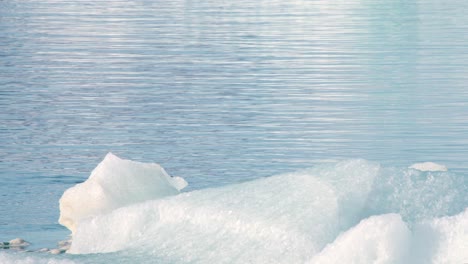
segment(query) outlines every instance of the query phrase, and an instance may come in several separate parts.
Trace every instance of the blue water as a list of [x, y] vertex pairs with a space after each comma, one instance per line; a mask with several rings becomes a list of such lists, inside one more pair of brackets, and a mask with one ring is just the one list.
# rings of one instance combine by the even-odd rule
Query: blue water
[[227, 185], [306, 168], [322, 163], [358, 157], [390, 167], [406, 167], [416, 162], [431, 161], [446, 165], [457, 177], [468, 177], [468, 34], [468, 1], [341, 1], [198, 1], [36, 0], [0, 0], [0, 197], [0, 240], [6, 241], [18, 237], [31, 241], [37, 247], [51, 247], [69, 233], [58, 224], [58, 201], [63, 191], [88, 177], [90, 172], [109, 151], [133, 160], [160, 163], [171, 175], [182, 176], [190, 183], [187, 191]]

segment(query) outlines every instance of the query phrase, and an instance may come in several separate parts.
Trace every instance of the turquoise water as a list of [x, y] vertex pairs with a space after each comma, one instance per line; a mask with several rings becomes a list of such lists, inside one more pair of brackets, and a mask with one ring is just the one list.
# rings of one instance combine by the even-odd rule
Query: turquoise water
[[[186, 178], [189, 191], [234, 184], [352, 158], [360, 158], [378, 163], [387, 168], [405, 168], [416, 162], [431, 161], [446, 165], [463, 192], [468, 172], [468, 88], [468, 3], [461, 1], [356, 1], [351, 3], [326, 1], [120, 1], [97, 1], [11, 0], [0, 2], [0, 196], [0, 240], [6, 241], [18, 237], [31, 241], [34, 248], [51, 247], [69, 233], [57, 223], [59, 213], [58, 200], [66, 189], [84, 180], [109, 151], [131, 160], [160, 163], [170, 174]], [[456, 209], [448, 215], [461, 212], [465, 200], [459, 200]]]

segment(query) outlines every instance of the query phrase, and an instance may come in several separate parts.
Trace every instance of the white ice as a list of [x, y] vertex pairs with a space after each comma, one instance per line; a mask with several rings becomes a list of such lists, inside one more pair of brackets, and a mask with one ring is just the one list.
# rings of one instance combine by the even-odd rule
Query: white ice
[[327, 246], [318, 254], [312, 259], [310, 263], [318, 264], [343, 263], [375, 263], [384, 264], [403, 263], [408, 255], [410, 246], [411, 232], [398, 214], [389, 214], [387, 215], [373, 216], [360, 222], [359, 224], [342, 234], [332, 243]]
[[110, 152], [104, 159], [92, 172], [90, 176], [86, 181], [66, 190], [59, 201], [60, 205], [60, 214], [59, 223], [65, 226], [74, 233], [76, 229], [76, 223], [85, 218], [110, 212], [114, 209], [148, 200], [176, 194], [188, 184], [182, 178], [169, 176], [160, 165], [153, 163], [143, 163], [121, 159]]
[[[461, 205], [451, 206], [458, 200], [463, 207], [465, 188], [458, 178], [452, 180], [450, 174], [445, 172], [427, 174], [409, 169], [401, 171], [391, 169], [383, 172], [379, 164], [361, 160], [349, 160], [292, 173], [274, 176], [234, 185], [182, 193], [177, 193], [181, 186], [165, 173], [155, 181], [150, 194], [145, 195], [125, 189], [129, 187], [146, 190], [148, 179], [139, 174], [145, 174], [144, 164], [121, 160], [112, 155], [104, 160], [89, 178], [96, 178], [73, 197], [79, 212], [78, 217], [72, 217], [74, 230], [72, 243], [68, 253], [78, 254], [120, 252], [137, 257], [139, 262], [152, 263], [155, 259], [159, 263], [379, 263], [463, 263], [468, 261], [468, 209], [453, 216], [437, 217], [438, 212], [452, 212]], [[93, 195], [95, 186], [105, 190], [90, 198], [86, 196], [89, 191]], [[93, 204], [94, 211], [82, 212], [87, 204]], [[412, 218], [408, 213], [409, 209], [422, 211]], [[165, 171], [152, 165], [150, 171]], [[137, 182], [128, 183], [129, 178], [138, 178]], [[428, 203], [435, 203], [427, 210], [423, 210]]]
[[189, 262], [201, 259], [205, 262], [230, 263], [234, 255], [238, 263], [285, 263], [289, 260], [304, 262], [320, 251], [326, 244], [332, 241], [342, 228], [347, 228], [352, 225], [365, 201], [366, 192], [370, 191], [373, 179], [380, 166], [361, 160], [338, 163], [331, 169], [317, 169], [265, 178], [250, 182], [218, 188], [190, 192], [120, 208], [109, 213], [82, 220], [78, 223], [69, 253], [80, 253], [112, 252], [130, 248], [147, 252], [151, 252], [161, 258], [177, 261]]
[[446, 166], [441, 164], [439, 164], [432, 162], [425, 162], [421, 163], [417, 163], [413, 164], [408, 168], [410, 168], [422, 171], [446, 171], [448, 170]]
[[447, 216], [425, 221], [417, 225], [414, 232], [413, 251], [411, 263], [468, 263], [468, 207], [461, 213], [454, 216]]

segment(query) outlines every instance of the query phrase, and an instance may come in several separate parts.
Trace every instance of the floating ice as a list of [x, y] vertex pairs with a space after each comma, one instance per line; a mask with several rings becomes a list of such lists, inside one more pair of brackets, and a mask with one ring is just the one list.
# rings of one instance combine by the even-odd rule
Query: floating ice
[[431, 219], [415, 225], [414, 231], [410, 230], [397, 214], [380, 215], [368, 218], [338, 237], [334, 242], [328, 245], [312, 259], [311, 263], [315, 264], [330, 263], [386, 263], [390, 264], [417, 263], [466, 263], [468, 259], [468, 208], [465, 211], [455, 216]]
[[110, 213], [82, 220], [78, 224], [69, 253], [85, 253], [112, 252], [126, 249], [141, 250], [174, 263], [180, 262], [229, 263], [235, 260], [239, 263], [304, 263], [335, 238], [343, 228], [348, 228], [354, 224], [366, 200], [366, 194], [371, 190], [372, 182], [380, 166], [363, 160], [353, 160], [311, 170], [265, 178], [250, 182], [213, 189], [201, 190], [120, 208]]
[[60, 200], [60, 214], [59, 223], [65, 226], [73, 232], [75, 232], [77, 222], [84, 218], [110, 212], [114, 209], [124, 206], [148, 200], [176, 194], [188, 184], [181, 178], [169, 176], [162, 167], [157, 164], [151, 163], [143, 163], [121, 159], [110, 152], [105, 158], [93, 171], [88, 179], [84, 182], [66, 190]]
[[448, 170], [446, 166], [444, 165], [439, 164], [431, 162], [425, 162], [421, 163], [416, 163], [410, 166], [409, 168], [410, 168], [422, 171], [446, 171]]
[[[333, 190], [327, 185], [311, 177], [298, 176], [288, 177], [274, 177], [253, 182], [221, 188], [184, 193], [177, 196], [130, 206], [118, 209], [110, 213], [81, 221], [73, 237], [70, 253], [87, 253], [110, 252], [131, 248], [151, 252], [157, 256], [177, 262], [193, 262], [200, 258], [206, 263], [223, 263], [235, 256], [239, 262], [270, 263], [277, 261], [286, 262], [289, 258], [304, 262], [313, 253], [319, 250], [321, 246], [332, 239], [337, 228], [337, 203]], [[317, 191], [309, 191], [315, 187]], [[316, 238], [311, 241], [310, 236]]]
[[11, 240], [10, 239], [9, 244], [10, 246], [21, 247], [29, 246], [30, 244], [30, 243], [21, 238], [16, 238]]
[[16, 249], [23, 249], [29, 246], [30, 244], [30, 243], [21, 238], [16, 238], [14, 239], [13, 239], [8, 242], [0, 242], [0, 249], [11, 249], [9, 248]]
[[[76, 254], [99, 253], [116, 253], [92, 255], [91, 263], [111, 263], [124, 258], [136, 263], [347, 263], [467, 263], [468, 219], [468, 181], [449, 172], [426, 172], [405, 168], [383, 168], [378, 164], [362, 160], [349, 160], [331, 164], [321, 165], [302, 171], [259, 179], [249, 182], [221, 187], [180, 193], [166, 173], [156, 183], [163, 182], [165, 187], [156, 191], [156, 195], [146, 199], [131, 191], [101, 192], [94, 204], [97, 210], [74, 219], [74, 234], [68, 253]], [[146, 165], [121, 160], [112, 155], [110, 161], [107, 157], [91, 175], [109, 175], [124, 171], [129, 175], [140, 174], [139, 168]], [[119, 176], [99, 181], [99, 187], [104, 190], [126, 189], [128, 177]], [[84, 204], [91, 203], [84, 189], [74, 195], [84, 195]], [[132, 186], [145, 185], [147, 180], [133, 175], [140, 180]], [[97, 183], [89, 185], [92, 194]], [[138, 199], [128, 196], [137, 195]]]
[[318, 264], [343, 263], [376, 263], [385, 264], [404, 263], [409, 251], [411, 232], [398, 214], [389, 214], [387, 215], [373, 216], [360, 222], [359, 224], [339, 236], [334, 242], [330, 244], [312, 259], [311, 263]]

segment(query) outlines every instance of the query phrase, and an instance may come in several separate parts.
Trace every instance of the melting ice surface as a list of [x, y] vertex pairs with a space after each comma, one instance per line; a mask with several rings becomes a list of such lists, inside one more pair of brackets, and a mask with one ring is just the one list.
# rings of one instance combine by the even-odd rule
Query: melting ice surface
[[468, 204], [466, 179], [445, 171], [428, 171], [412, 168], [385, 168], [376, 163], [363, 160], [350, 160], [321, 165], [305, 170], [222, 187], [178, 193], [186, 184], [183, 179], [170, 177], [159, 165], [127, 161], [110, 154], [96, 168], [87, 181], [67, 190], [61, 199], [61, 222], [72, 231], [72, 243], [68, 253], [57, 258], [47, 259], [44, 255], [36, 257], [0, 254], [0, 262], [55, 263], [108, 263], [128, 260], [137, 263], [257, 263], [466, 263], [468, 259]]

